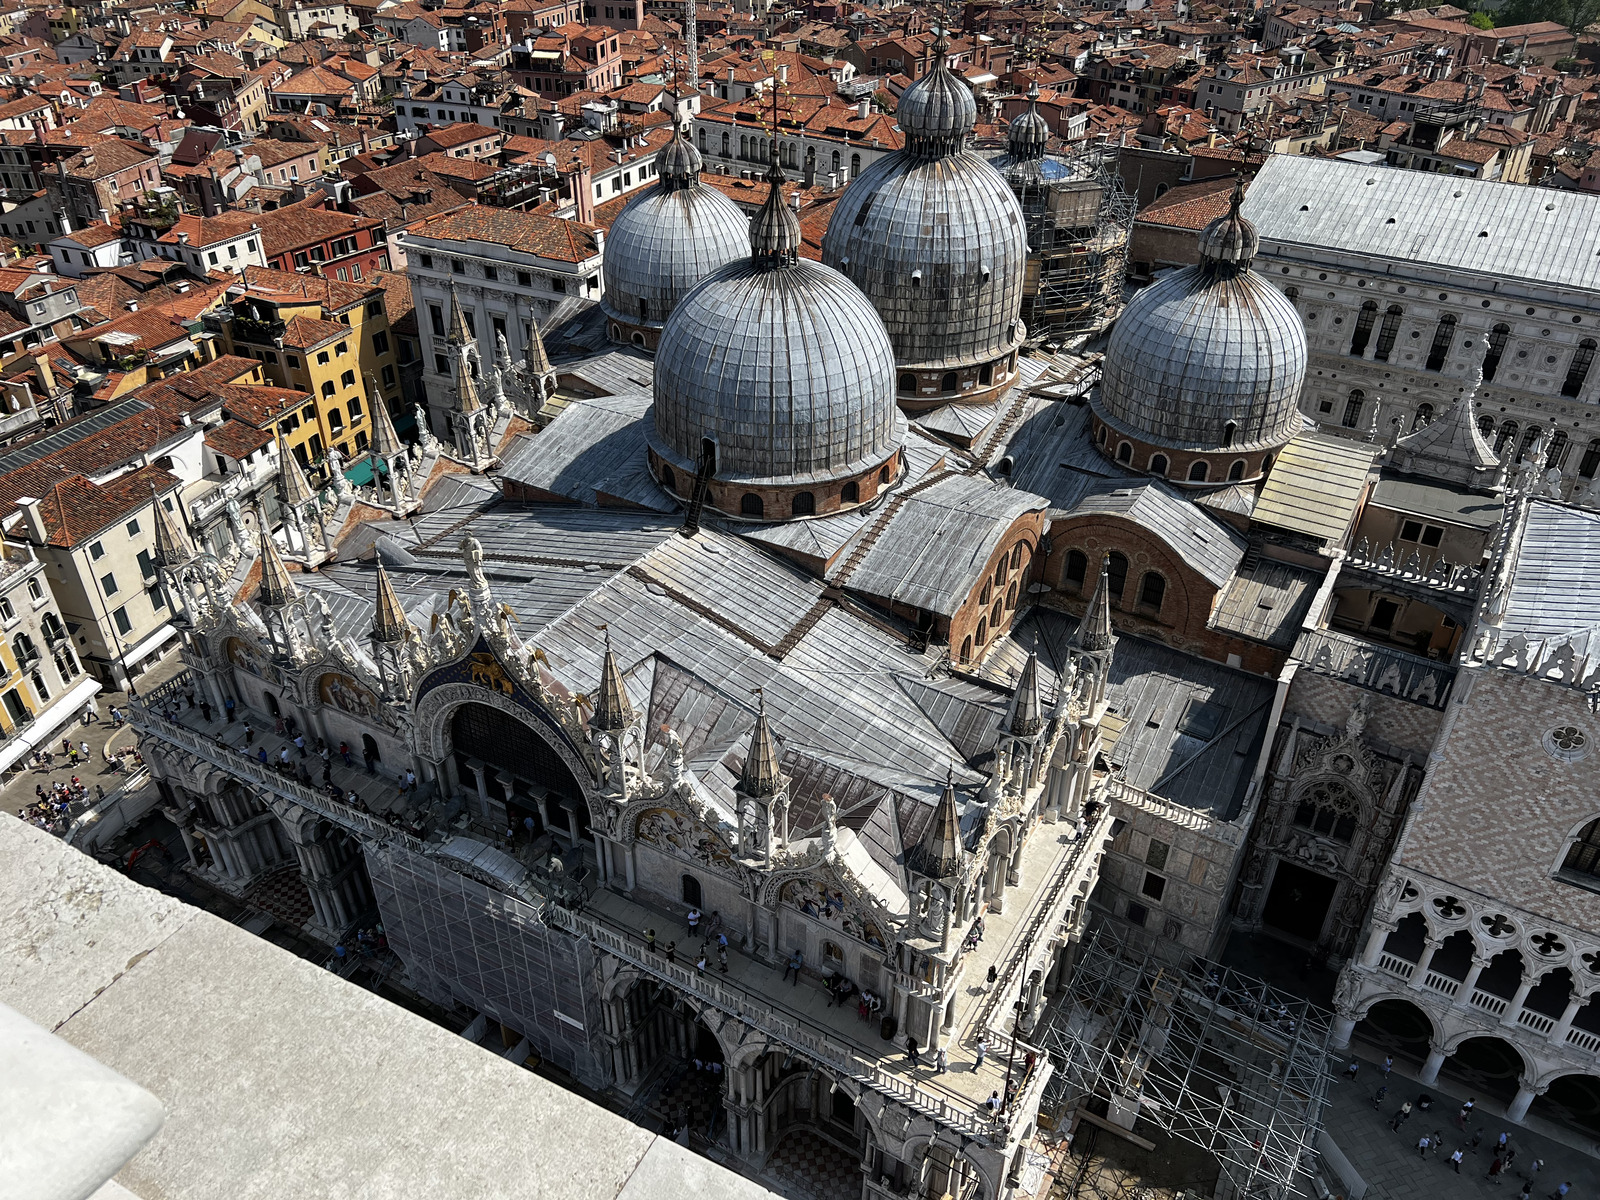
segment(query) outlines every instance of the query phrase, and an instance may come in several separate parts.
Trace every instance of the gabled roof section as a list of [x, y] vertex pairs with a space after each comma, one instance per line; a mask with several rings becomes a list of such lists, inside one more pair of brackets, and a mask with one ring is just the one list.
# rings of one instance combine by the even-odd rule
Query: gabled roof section
[[1223, 587], [1236, 569], [1247, 547], [1246, 539], [1167, 484], [1152, 480], [1141, 482], [1107, 480], [1072, 509], [1067, 519], [1084, 514], [1104, 514], [1124, 517], [1156, 535], [1191, 567], [1216, 587]]

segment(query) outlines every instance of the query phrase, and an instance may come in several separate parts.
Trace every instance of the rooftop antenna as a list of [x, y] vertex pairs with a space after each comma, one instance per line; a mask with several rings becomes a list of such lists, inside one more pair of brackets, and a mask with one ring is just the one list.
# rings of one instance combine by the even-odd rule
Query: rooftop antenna
[[683, 33], [688, 59], [688, 68], [691, 84], [695, 92], [699, 93], [699, 71], [697, 19], [696, 0], [685, 0], [685, 16]]

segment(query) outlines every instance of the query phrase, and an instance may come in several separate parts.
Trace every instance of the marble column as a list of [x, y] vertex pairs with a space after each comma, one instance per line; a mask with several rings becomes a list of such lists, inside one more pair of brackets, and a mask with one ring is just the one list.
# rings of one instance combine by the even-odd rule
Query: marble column
[[1368, 967], [1376, 967], [1388, 937], [1396, 927], [1393, 923], [1374, 922], [1360, 960], [1362, 965]]
[[1547, 1087], [1535, 1087], [1523, 1076], [1519, 1081], [1519, 1090], [1508, 1107], [1506, 1114], [1508, 1120], [1520, 1123], [1525, 1119], [1532, 1102], [1538, 1096], [1547, 1091]]
[[1426, 1085], [1433, 1085], [1437, 1083], [1438, 1075], [1441, 1068], [1448, 1055], [1446, 1051], [1435, 1043], [1430, 1042], [1428, 1055], [1423, 1065], [1419, 1078], [1419, 1082]]
[[1514, 995], [1510, 1000], [1499, 1021], [1502, 1026], [1512, 1027], [1516, 1026], [1527, 996], [1537, 982], [1536, 977], [1524, 974]]
[[485, 765], [477, 762], [469, 762], [468, 766], [473, 776], [475, 792], [477, 797], [476, 814], [480, 819], [486, 819], [488, 815], [489, 801], [486, 783], [486, 770]]
[[1575, 992], [1569, 999], [1564, 1011], [1549, 1035], [1550, 1042], [1556, 1045], [1564, 1044], [1574, 1018], [1585, 1003], [1587, 998]]
[[1357, 1022], [1356, 1017], [1338, 1014], [1332, 1026], [1330, 1043], [1334, 1048], [1343, 1049], [1348, 1047], [1353, 1030]]
[[1424, 949], [1406, 986], [1412, 990], [1422, 990], [1428, 969], [1433, 957], [1442, 944], [1442, 939], [1427, 937], [1424, 942]]
[[1490, 960], [1474, 955], [1468, 972], [1452, 1001], [1454, 1007], [1466, 1009], [1470, 1006], [1471, 997], [1481, 973], [1489, 964]]

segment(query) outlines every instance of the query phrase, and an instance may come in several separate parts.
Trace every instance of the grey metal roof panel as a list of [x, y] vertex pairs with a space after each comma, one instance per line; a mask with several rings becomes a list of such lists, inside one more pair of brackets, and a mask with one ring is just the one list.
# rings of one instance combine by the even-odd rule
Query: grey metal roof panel
[[1274, 242], [1315, 249], [1344, 250], [1408, 265], [1425, 264], [1518, 281], [1532, 281], [1591, 291], [1600, 286], [1600, 196], [1289, 155], [1272, 155], [1251, 183], [1242, 214], [1255, 223], [1265, 251]]
[[560, 375], [571, 378], [595, 391], [599, 395], [650, 394], [654, 378], [654, 360], [644, 353], [628, 348], [613, 348], [577, 361], [564, 363], [560, 366]]
[[1314, 431], [1298, 435], [1282, 448], [1257, 498], [1253, 513], [1253, 521], [1309, 536], [1330, 544], [1340, 544], [1348, 533], [1361, 501], [1374, 460], [1384, 448]]
[[455, 510], [458, 516], [466, 515], [466, 511], [482, 507], [498, 499], [500, 495], [496, 482], [484, 476], [452, 474], [442, 477], [429, 487], [423, 499], [423, 508], [429, 512]]
[[1270, 559], [1261, 559], [1253, 568], [1237, 572], [1217, 601], [1211, 620], [1214, 628], [1285, 649], [1293, 647], [1323, 577], [1315, 570]]
[[1254, 511], [1257, 495], [1255, 487], [1248, 484], [1236, 484], [1198, 495], [1195, 502], [1214, 511], [1225, 512], [1248, 517]]
[[1386, 471], [1371, 493], [1369, 505], [1483, 530], [1494, 528], [1504, 512], [1502, 499], [1455, 485], [1426, 480], [1412, 476], [1403, 476]]
[[958, 474], [947, 477], [906, 498], [845, 582], [850, 590], [944, 615], [952, 615], [977, 584], [1002, 531], [1027, 512], [1047, 509], [1046, 498], [994, 483], [981, 476]]
[[[1108, 689], [1108, 705], [1127, 722], [1109, 757], [1119, 776], [1129, 785], [1226, 821], [1238, 816], [1267, 727], [1275, 685], [1272, 680], [1255, 676], [1128, 634], [1118, 634]], [[1056, 663], [1064, 662], [1069, 641], [1079, 622], [1069, 614], [1035, 607], [1011, 631], [1013, 650], [994, 665], [998, 672], [1033, 648], [1039, 652], [1042, 688], [1047, 696], [1057, 688]]]
[[669, 537], [638, 562], [636, 572], [674, 597], [685, 599], [702, 613], [738, 628], [742, 635], [766, 647], [777, 647], [821, 598], [824, 585], [788, 561], [736, 538], [706, 528], [693, 538]]
[[1076, 505], [1071, 515], [1102, 513], [1123, 516], [1158, 536], [1193, 568], [1220, 590], [1232, 576], [1248, 546], [1246, 539], [1165, 483], [1148, 479], [1142, 482], [1104, 481]]
[[1093, 444], [1089, 419], [1090, 411], [1086, 405], [1031, 397], [1023, 418], [1014, 426], [1004, 446], [990, 456], [993, 463], [1008, 455], [1012, 460], [1011, 481], [1019, 488], [1049, 497], [1054, 507], [1071, 508], [1093, 485], [1085, 480], [1127, 477], [1123, 470], [1098, 453]]
[[1505, 617], [1499, 629], [1503, 637], [1521, 633], [1531, 638], [1559, 638], [1600, 626], [1600, 581], [1592, 565], [1600, 559], [1600, 513], [1534, 499], [1529, 505], [1512, 575]]
[[571, 402], [543, 431], [518, 437], [506, 457], [500, 473], [509, 481], [593, 506], [601, 495], [618, 498], [657, 512], [672, 512], [677, 503], [658, 486], [646, 467], [647, 422], [651, 403], [648, 395], [633, 392]]
[[492, 576], [500, 564], [570, 564], [620, 568], [631, 565], [677, 532], [678, 522], [670, 517], [619, 509], [598, 510], [558, 504], [502, 506], [463, 522], [458, 514], [426, 514], [417, 521], [420, 532], [426, 521], [427, 540], [413, 552], [425, 563], [440, 563], [453, 569], [460, 564], [460, 542], [469, 532], [479, 540], [485, 551], [487, 572]]
[[1004, 397], [989, 404], [979, 405], [948, 404], [917, 416], [916, 423], [928, 431], [964, 440], [970, 444], [991, 428], [1010, 404], [1009, 397]]

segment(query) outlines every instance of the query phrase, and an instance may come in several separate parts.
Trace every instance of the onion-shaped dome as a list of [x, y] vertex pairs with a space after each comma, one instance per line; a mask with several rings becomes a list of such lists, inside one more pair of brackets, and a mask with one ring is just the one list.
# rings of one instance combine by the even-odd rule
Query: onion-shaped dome
[[900, 368], [946, 370], [992, 362], [1020, 346], [1024, 332], [1020, 319], [1027, 250], [1023, 213], [1006, 179], [982, 158], [965, 148], [976, 113], [968, 85], [947, 68], [941, 39], [935, 67], [903, 92], [897, 119], [907, 138], [904, 148], [872, 162], [839, 198], [822, 244], [822, 261], [844, 273], [870, 298], [890, 336]]
[[976, 104], [969, 85], [948, 70], [946, 62], [948, 40], [942, 32], [935, 43], [936, 62], [933, 68], [905, 89], [896, 110], [897, 122], [907, 138], [907, 148], [928, 158], [960, 151], [973, 130], [977, 115]]
[[679, 132], [656, 156], [658, 182], [627, 205], [612, 225], [605, 244], [602, 306], [608, 317], [636, 326], [661, 328], [679, 301], [708, 275], [724, 265], [744, 256], [748, 247], [748, 218], [719, 190], [700, 182], [701, 155]]
[[903, 442], [907, 424], [895, 405], [895, 367], [888, 337], [870, 303], [844, 276], [826, 266], [799, 258], [800, 222], [781, 200], [782, 173], [774, 163], [768, 200], [750, 226], [752, 256], [727, 265], [707, 278], [678, 304], [662, 335], [655, 365], [653, 451], [676, 469], [694, 474], [706, 438], [715, 441], [715, 480], [753, 485], [807, 485], [859, 476], [889, 461]]
[[1009, 157], [1014, 161], [1036, 161], [1044, 158], [1050, 135], [1050, 129], [1044, 117], [1038, 112], [1037, 103], [1040, 92], [1036, 81], [1030, 85], [1028, 93], [1030, 102], [1028, 110], [1012, 121], [1007, 133], [1007, 145]]
[[1259, 240], [1253, 225], [1239, 214], [1243, 191], [1237, 188], [1228, 214], [1211, 223], [1200, 236], [1201, 263], [1171, 273], [1137, 294], [1125, 309], [1110, 338], [1094, 409], [1116, 430], [1155, 445], [1192, 450], [1248, 449], [1283, 444], [1306, 425], [1297, 405], [1308, 360], [1305, 328], [1292, 303], [1278, 288], [1249, 268]]

